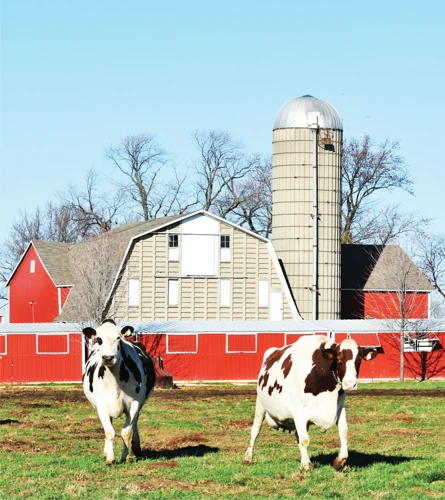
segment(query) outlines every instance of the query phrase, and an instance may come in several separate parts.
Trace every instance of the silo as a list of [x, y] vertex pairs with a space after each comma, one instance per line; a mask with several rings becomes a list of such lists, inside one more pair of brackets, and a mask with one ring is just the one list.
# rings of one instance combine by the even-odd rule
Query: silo
[[276, 114], [273, 130], [273, 171], [272, 175], [273, 201], [272, 238], [274, 247], [287, 275], [299, 312], [303, 319], [340, 319], [341, 186], [342, 122], [334, 107], [327, 102], [308, 95], [287, 101]]

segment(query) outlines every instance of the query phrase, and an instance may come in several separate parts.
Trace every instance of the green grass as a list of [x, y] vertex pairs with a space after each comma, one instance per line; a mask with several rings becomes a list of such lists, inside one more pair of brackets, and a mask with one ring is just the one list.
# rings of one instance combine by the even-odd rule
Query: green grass
[[[257, 442], [254, 465], [242, 466], [242, 459], [248, 443], [255, 402], [255, 386], [197, 386], [168, 391], [157, 390], [141, 412], [140, 428], [145, 459], [107, 467], [102, 459], [103, 431], [94, 409], [88, 404], [79, 386], [61, 387], [54, 386], [0, 389], [0, 498], [68, 499], [189, 498], [229, 498], [386, 499], [408, 499], [441, 498], [445, 496], [445, 382], [422, 382], [361, 384], [358, 393], [347, 398], [350, 458], [344, 472], [335, 472], [332, 463], [338, 451], [339, 441], [335, 426], [323, 434], [315, 427], [310, 428], [311, 442], [309, 450], [314, 467], [308, 475], [299, 472], [299, 452], [293, 435], [263, 428]], [[120, 458], [121, 444], [120, 437], [115, 444], [116, 457]], [[115, 420], [115, 428], [119, 436], [123, 419]]]

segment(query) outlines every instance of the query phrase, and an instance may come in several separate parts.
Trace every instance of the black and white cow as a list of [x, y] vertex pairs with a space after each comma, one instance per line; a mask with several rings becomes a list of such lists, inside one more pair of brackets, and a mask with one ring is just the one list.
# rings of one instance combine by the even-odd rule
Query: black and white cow
[[335, 470], [343, 469], [348, 456], [347, 440], [348, 432], [345, 407], [346, 390], [357, 390], [358, 375], [361, 361], [373, 359], [377, 354], [376, 350], [362, 348], [351, 338], [337, 344], [324, 335], [301, 337], [296, 343], [280, 348], [271, 348], [265, 352], [257, 386], [257, 397], [255, 415], [251, 433], [251, 440], [245, 454], [244, 463], [252, 463], [254, 445], [264, 420], [273, 428], [295, 431], [301, 455], [301, 470], [307, 472], [311, 464], [308, 453], [309, 439], [308, 426], [313, 423], [324, 430], [337, 423], [341, 443], [340, 452], [334, 463]]
[[87, 398], [97, 411], [105, 432], [105, 440], [104, 455], [107, 465], [111, 465], [114, 461], [114, 454], [113, 445], [115, 434], [111, 419], [126, 415], [125, 423], [121, 433], [123, 441], [122, 461], [129, 461], [129, 453], [130, 447], [135, 456], [141, 455], [140, 440], [138, 430], [138, 419], [140, 411], [145, 402], [152, 393], [155, 385], [155, 371], [152, 360], [146, 353], [144, 346], [139, 343], [130, 343], [124, 339], [133, 333], [133, 328], [129, 326], [122, 328], [118, 327], [113, 320], [105, 320], [97, 330], [90, 327], [83, 329], [83, 333], [87, 338], [95, 341], [83, 375], [83, 389]]

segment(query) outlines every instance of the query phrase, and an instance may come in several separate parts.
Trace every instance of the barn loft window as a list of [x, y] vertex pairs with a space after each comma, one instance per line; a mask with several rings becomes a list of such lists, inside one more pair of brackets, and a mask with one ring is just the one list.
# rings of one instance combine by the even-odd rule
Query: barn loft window
[[128, 305], [131, 307], [138, 307], [139, 305], [139, 280], [137, 279], [129, 279], [128, 282]]
[[168, 237], [168, 260], [171, 261], [178, 261], [179, 259], [179, 235], [177, 234], [169, 234]]
[[257, 353], [257, 334], [226, 334], [226, 353]]
[[230, 307], [231, 305], [231, 280], [224, 279], [220, 279], [220, 306], [223, 307]]
[[35, 260], [31, 260], [30, 263], [30, 273], [35, 273]]
[[258, 306], [261, 307], [268, 307], [269, 305], [269, 284], [268, 280], [259, 280], [258, 283]]
[[221, 262], [230, 262], [231, 258], [230, 251], [230, 235], [221, 235], [220, 238], [220, 258]]
[[168, 305], [171, 306], [178, 306], [179, 300], [179, 283], [177, 279], [169, 279], [168, 282]]

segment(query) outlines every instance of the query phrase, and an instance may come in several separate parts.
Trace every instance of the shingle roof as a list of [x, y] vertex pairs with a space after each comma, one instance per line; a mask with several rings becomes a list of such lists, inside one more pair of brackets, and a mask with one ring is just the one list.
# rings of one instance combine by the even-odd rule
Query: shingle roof
[[409, 291], [428, 291], [433, 290], [433, 286], [426, 277], [399, 246], [393, 245], [342, 245], [341, 268], [341, 288], [345, 290], [349, 289], [372, 290], [399, 290], [401, 285], [401, 274], [406, 273], [406, 284]]
[[74, 246], [66, 243], [50, 242], [47, 241], [33, 240], [32, 243], [42, 262], [56, 286], [69, 285], [73, 285], [69, 262], [69, 256], [70, 248]]

